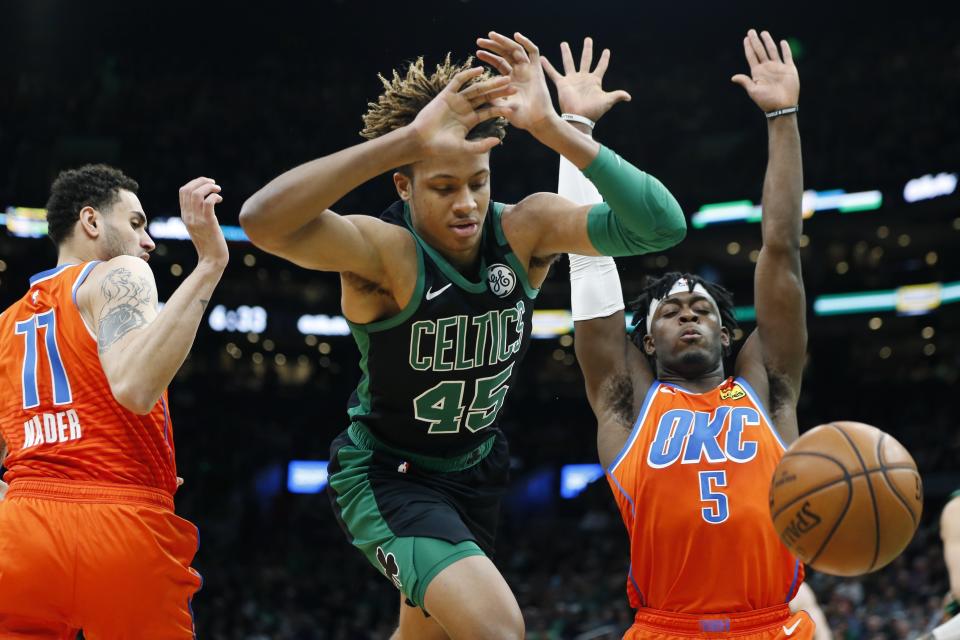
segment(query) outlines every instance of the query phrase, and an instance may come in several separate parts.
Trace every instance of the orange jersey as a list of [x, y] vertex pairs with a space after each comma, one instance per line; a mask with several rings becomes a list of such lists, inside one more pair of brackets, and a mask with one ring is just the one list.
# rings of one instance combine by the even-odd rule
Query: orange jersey
[[149, 414], [140, 416], [123, 408], [115, 399], [100, 362], [96, 339], [82, 318], [76, 300], [77, 290], [97, 263], [93, 262], [62, 266], [32, 276], [27, 294], [0, 315], [0, 432], [8, 447], [6, 482], [22, 479], [54, 479], [140, 485], [173, 494], [177, 488], [173, 436], [165, 391]]
[[700, 614], [745, 612], [781, 605], [791, 600], [803, 579], [803, 568], [780, 541], [769, 515], [768, 498], [771, 479], [785, 448], [752, 388], [745, 380], [730, 378], [713, 390], [698, 395], [668, 383], [653, 382], [626, 445], [606, 473], [630, 537], [631, 559], [627, 588], [631, 606], [678, 613]]

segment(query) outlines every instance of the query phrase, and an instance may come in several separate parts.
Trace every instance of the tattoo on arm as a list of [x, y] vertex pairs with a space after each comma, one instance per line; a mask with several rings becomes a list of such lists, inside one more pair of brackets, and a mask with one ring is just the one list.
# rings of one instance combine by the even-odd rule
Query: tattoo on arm
[[134, 275], [126, 268], [117, 268], [108, 273], [101, 284], [101, 293], [106, 301], [100, 313], [97, 334], [99, 352], [103, 353], [129, 332], [148, 324], [143, 310], [151, 307], [153, 303], [152, 288], [146, 278]]
[[200, 299], [199, 301], [203, 312], [204, 311], [205, 311], [208, 305], [210, 300], [208, 299]]

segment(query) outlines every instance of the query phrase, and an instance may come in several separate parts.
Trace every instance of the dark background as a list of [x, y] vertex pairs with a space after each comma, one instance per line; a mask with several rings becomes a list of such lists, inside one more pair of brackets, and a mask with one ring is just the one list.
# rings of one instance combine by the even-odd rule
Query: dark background
[[[617, 107], [597, 126], [596, 137], [665, 182], [689, 214], [708, 203], [759, 198], [766, 157], [765, 119], [729, 76], [746, 70], [740, 38], [752, 26], [791, 39], [801, 76], [801, 126], [806, 189], [882, 190], [882, 208], [855, 214], [819, 213], [805, 223], [804, 273], [808, 297], [960, 280], [960, 197], [953, 195], [913, 204], [903, 202], [903, 185], [913, 177], [960, 170], [960, 22], [955, 8], [921, 4], [863, 8], [840, 3], [742, 3], [532, 2], [150, 3], [2, 2], [0, 12], [0, 205], [42, 207], [57, 171], [92, 161], [112, 163], [140, 181], [140, 198], [151, 217], [176, 215], [178, 186], [198, 175], [213, 177], [224, 187], [220, 222], [234, 225], [242, 202], [270, 178], [299, 163], [359, 142], [360, 117], [381, 88], [376, 76], [424, 53], [431, 64], [448, 51], [461, 58], [474, 52], [474, 39], [490, 30], [523, 31], [557, 64], [561, 40], [570, 40], [577, 56], [585, 34], [614, 53], [605, 86], [630, 90], [634, 101]], [[177, 495], [179, 513], [200, 525], [202, 544], [195, 563], [206, 583], [194, 602], [200, 638], [369, 638], [389, 636], [397, 611], [395, 590], [349, 547], [334, 523], [326, 498], [276, 492], [290, 458], [326, 459], [328, 443], [346, 425], [345, 402], [359, 375], [356, 347], [348, 336], [308, 342], [294, 328], [300, 314], [339, 314], [337, 277], [298, 269], [242, 243], [231, 243], [232, 261], [212, 304], [263, 306], [271, 318], [262, 335], [219, 333], [202, 324], [193, 354], [171, 387], [180, 474], [187, 482]], [[960, 303], [914, 317], [887, 312], [826, 317], [810, 315], [810, 356], [800, 408], [801, 430], [835, 419], [861, 420], [890, 432], [911, 450], [923, 474], [927, 493], [924, 525], [906, 554], [884, 571], [856, 580], [810, 577], [839, 638], [910, 638], [926, 626], [947, 588], [935, 523], [947, 492], [960, 486], [960, 439], [952, 406], [960, 372]], [[512, 446], [516, 491], [506, 502], [497, 560], [522, 604], [531, 638], [618, 637], [631, 618], [625, 603], [626, 536], [602, 481], [573, 501], [536, 500], [538, 483], [553, 483], [560, 464], [595, 461], [595, 428], [570, 346], [553, 339], [534, 342], [502, 418]], [[734, 290], [739, 306], [752, 304], [752, 252], [761, 246], [758, 225], [732, 224], [691, 231], [684, 243], [666, 254], [619, 260], [626, 296], [638, 293], [644, 275], [675, 268], [700, 273]], [[507, 203], [556, 186], [557, 156], [521, 131], [512, 131], [492, 158], [494, 198]], [[54, 265], [57, 254], [49, 240], [18, 238], [0, 230], [0, 309], [24, 294], [29, 275]], [[195, 263], [190, 242], [161, 241], [152, 261], [163, 299]], [[356, 190], [334, 208], [343, 213], [378, 213], [395, 197], [386, 175]], [[541, 293], [539, 309], [568, 306], [567, 267], [561, 260]]]

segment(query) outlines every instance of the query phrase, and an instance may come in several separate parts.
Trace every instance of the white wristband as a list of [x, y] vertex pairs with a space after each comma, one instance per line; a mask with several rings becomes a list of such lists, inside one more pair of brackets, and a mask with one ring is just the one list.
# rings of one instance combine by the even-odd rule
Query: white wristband
[[588, 118], [576, 114], [566, 113], [561, 114], [561, 118], [567, 121], [580, 123], [588, 126], [591, 130], [595, 128], [596, 123]]

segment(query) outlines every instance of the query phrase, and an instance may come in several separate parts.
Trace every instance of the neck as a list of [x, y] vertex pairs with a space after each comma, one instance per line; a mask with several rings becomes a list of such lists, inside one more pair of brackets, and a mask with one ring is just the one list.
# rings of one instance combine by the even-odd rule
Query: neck
[[91, 258], [84, 258], [80, 257], [79, 253], [65, 248], [62, 248], [58, 253], [57, 263], [56, 266], [59, 266], [67, 264], [77, 264], [88, 261]]
[[480, 251], [479, 242], [477, 245], [468, 249], [461, 251], [451, 252], [440, 250], [440, 254], [453, 266], [459, 271], [465, 275], [471, 275], [476, 269], [478, 263]]
[[710, 390], [716, 387], [726, 379], [726, 377], [722, 363], [719, 363], [715, 369], [706, 373], [692, 377], [671, 369], [661, 367], [658, 363], [657, 370], [657, 379], [662, 382], [672, 383], [695, 392], [702, 393]]

